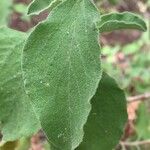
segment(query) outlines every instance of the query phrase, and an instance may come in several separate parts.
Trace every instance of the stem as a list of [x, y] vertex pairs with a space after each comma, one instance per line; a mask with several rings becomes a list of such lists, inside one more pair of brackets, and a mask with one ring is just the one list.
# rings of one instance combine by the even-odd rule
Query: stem
[[130, 103], [136, 101], [142, 101], [146, 100], [150, 98], [150, 92], [149, 92], [147, 93], [146, 93], [139, 95], [127, 98], [128, 103]]
[[124, 147], [125, 146], [137, 146], [141, 145], [150, 144], [150, 140], [144, 140], [146, 141], [141, 141], [129, 142], [125, 142], [121, 141], [120, 144], [121, 145]]

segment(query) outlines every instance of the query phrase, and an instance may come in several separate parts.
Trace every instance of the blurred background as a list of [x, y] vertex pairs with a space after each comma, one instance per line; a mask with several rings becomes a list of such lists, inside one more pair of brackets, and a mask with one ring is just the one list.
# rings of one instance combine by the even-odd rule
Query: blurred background
[[[113, 12], [121, 12], [128, 11], [136, 13], [143, 17], [147, 23], [148, 31], [144, 33], [134, 30], [127, 30], [117, 31], [110, 33], [106, 33], [101, 35], [100, 41], [102, 49], [102, 54], [103, 68], [113, 77], [114, 77], [122, 89], [124, 89], [127, 97], [127, 101], [128, 121], [125, 128], [124, 134], [115, 150], [150, 150], [150, 32], [149, 28], [150, 24], [150, 0], [93, 0], [99, 9], [102, 14]], [[7, 0], [5, 5], [8, 9], [3, 10], [3, 8], [0, 1], [0, 18], [2, 13], [6, 13], [6, 18], [2, 18], [2, 20], [7, 21], [8, 26], [14, 29], [26, 32], [28, 31], [42, 20], [46, 19], [49, 11], [44, 11], [36, 16], [27, 16], [26, 14], [28, 5], [32, 0]], [[21, 149], [17, 150], [50, 150], [49, 145], [48, 145], [42, 132], [41, 131], [36, 135], [27, 139], [22, 139], [19, 141], [23, 145]], [[18, 141], [10, 143], [10, 150]]]

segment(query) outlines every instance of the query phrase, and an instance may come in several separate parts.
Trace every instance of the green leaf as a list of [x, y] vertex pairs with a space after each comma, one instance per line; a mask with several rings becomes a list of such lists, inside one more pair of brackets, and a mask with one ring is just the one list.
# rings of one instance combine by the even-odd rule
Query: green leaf
[[17, 148], [18, 141], [14, 141], [12, 142], [8, 142], [6, 143], [2, 146], [0, 146], [0, 150], [15, 150], [16, 146]]
[[21, 139], [14, 141], [5, 143], [3, 146], [0, 146], [0, 150], [28, 150], [30, 147], [30, 140], [32, 139], [28, 138], [21, 138]]
[[113, 78], [112, 78], [105, 73], [104, 72], [102, 79], [99, 84], [99, 86], [95, 95], [92, 99], [92, 111], [91, 111], [86, 124], [84, 128], [85, 133], [83, 141], [81, 144], [76, 150], [112, 150], [118, 143], [123, 133], [123, 129], [126, 121], [127, 121], [126, 100], [124, 93], [118, 86]]
[[97, 21], [97, 26], [99, 30], [101, 33], [104, 32], [110, 32], [115, 30], [126, 29], [137, 29], [142, 31], [146, 31], [147, 29], [147, 28], [146, 24], [142, 18], [132, 13], [126, 12], [122, 13], [112, 13], [104, 15], [102, 15], [101, 19], [98, 23]]
[[29, 150], [31, 146], [31, 137], [24, 137], [26, 138], [22, 138], [18, 140], [17, 146], [15, 150]]
[[55, 6], [62, 2], [64, 0], [33, 0], [33, 1], [29, 6], [28, 10], [28, 14], [32, 15], [37, 14], [38, 14], [42, 11], [44, 10]]
[[23, 136], [27, 136], [32, 134], [38, 130], [39, 129], [39, 125], [36, 119], [35, 120], [35, 115], [30, 104], [29, 100], [26, 95], [24, 91], [23, 84], [21, 68], [21, 55], [24, 44], [25, 39], [27, 38], [26, 34], [3, 27], [4, 28], [0, 28], [0, 129], [3, 135], [3, 141], [7, 142], [8, 141], [13, 141]]
[[33, 14], [37, 13], [37, 14], [42, 10], [49, 6], [54, 0], [33, 0], [29, 6], [28, 10], [28, 14]]
[[53, 149], [72, 150], [77, 147], [82, 140], [83, 136], [83, 127], [86, 122], [88, 116], [91, 108], [90, 101], [96, 91], [101, 77], [100, 56], [100, 48], [98, 42], [98, 32], [95, 26], [95, 22], [101, 16], [90, 0], [67, 0], [54, 9], [46, 22], [44, 22], [37, 26], [30, 36], [25, 46], [23, 56], [23, 63], [24, 77], [26, 82], [25, 85], [26, 90], [40, 119], [43, 128], [49, 140], [55, 148]]
[[51, 150], [51, 148], [50, 143], [46, 141], [44, 144], [44, 150]]
[[8, 16], [10, 12], [10, 7], [12, 2], [10, 1], [12, 0], [0, 0], [0, 26], [6, 25], [8, 22]]
[[14, 11], [21, 14], [25, 16], [27, 13], [27, 6], [25, 4], [21, 3], [16, 3], [18, 4], [14, 4], [13, 7]]
[[140, 104], [140, 108], [139, 106], [137, 117], [139, 118], [137, 118], [135, 127], [139, 140], [140, 138], [144, 140], [145, 138], [145, 140], [150, 138], [150, 115], [149, 108], [149, 104], [145, 102], [144, 102]]

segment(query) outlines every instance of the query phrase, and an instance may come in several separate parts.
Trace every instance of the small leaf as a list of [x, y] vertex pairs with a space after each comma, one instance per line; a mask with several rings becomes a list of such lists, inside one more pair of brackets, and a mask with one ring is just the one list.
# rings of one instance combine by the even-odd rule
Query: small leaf
[[135, 127], [137, 135], [139, 139], [144, 139], [142, 140], [150, 139], [150, 117], [149, 106], [149, 102], [142, 102], [139, 107], [137, 117], [136, 123]]
[[18, 141], [12, 141], [14, 142], [9, 142], [5, 143], [1, 148], [0, 146], [0, 150], [15, 150], [18, 144]]
[[27, 6], [25, 4], [21, 3], [16, 3], [18, 4], [14, 4], [13, 7], [14, 11], [23, 15], [26, 15], [27, 13]]
[[102, 79], [99, 84], [99, 86], [95, 95], [92, 99], [92, 111], [91, 111], [86, 124], [84, 128], [85, 133], [83, 141], [79, 147], [75, 150], [112, 150], [118, 143], [123, 133], [123, 130], [125, 123], [127, 120], [126, 101], [124, 93], [118, 86], [113, 78], [112, 78], [105, 73], [104, 72]]
[[17, 146], [15, 150], [29, 150], [29, 149], [31, 145], [31, 137], [24, 137], [26, 138], [22, 138], [18, 140], [18, 142]]
[[18, 140], [5, 143], [3, 146], [0, 146], [0, 150], [28, 150], [30, 147], [30, 138], [22, 138]]
[[52, 11], [47, 21], [39, 24], [29, 37], [25, 46], [23, 56], [23, 63], [24, 77], [26, 81], [25, 88], [40, 119], [43, 128], [49, 140], [55, 148], [53, 149], [72, 150], [77, 147], [82, 140], [83, 136], [83, 127], [86, 122], [88, 116], [91, 108], [90, 100], [95, 93], [101, 77], [100, 56], [100, 48], [98, 42], [98, 32], [95, 26], [95, 21], [101, 16], [90, 0], [66, 0]]
[[29, 6], [28, 10], [28, 14], [32, 15], [37, 14], [38, 14], [42, 11], [51, 7], [53, 7], [57, 5], [63, 1], [64, 0], [33, 0], [33, 1]]
[[0, 26], [6, 25], [8, 22], [8, 16], [10, 12], [10, 7], [12, 3], [11, 0], [0, 0]]
[[136, 29], [144, 31], [148, 30], [147, 29], [146, 24], [142, 18], [132, 13], [126, 12], [122, 13], [112, 13], [104, 15], [101, 16], [101, 21], [97, 22], [97, 26], [99, 30], [101, 33], [104, 32], [110, 32], [115, 30], [126, 29]]
[[3, 141], [7, 142], [8, 141], [13, 141], [23, 136], [27, 136], [32, 134], [38, 130], [39, 129], [39, 125], [36, 119], [28, 98], [27, 97], [24, 91], [23, 84], [21, 68], [21, 55], [24, 44], [25, 39], [27, 38], [26, 34], [3, 27], [4, 28], [0, 28], [0, 129], [3, 135]]

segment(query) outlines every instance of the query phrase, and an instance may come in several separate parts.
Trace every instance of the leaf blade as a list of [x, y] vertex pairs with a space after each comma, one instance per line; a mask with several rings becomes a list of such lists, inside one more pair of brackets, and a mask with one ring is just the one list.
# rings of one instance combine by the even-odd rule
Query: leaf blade
[[118, 143], [123, 133], [123, 129], [126, 121], [127, 121], [126, 101], [124, 93], [118, 86], [115, 81], [115, 80], [105, 73], [104, 73], [102, 78], [99, 84], [99, 86], [95, 95], [92, 99], [92, 109], [89, 116], [86, 125], [85, 123], [84, 131], [85, 133], [83, 141], [80, 145], [76, 150], [106, 150], [104, 149], [110, 150], [114, 148]]
[[[22, 137], [23, 136], [28, 136], [36, 132], [39, 128], [38, 124], [35, 118], [34, 113], [26, 95], [24, 91], [21, 67], [21, 55], [24, 44], [24, 42], [26, 38], [26, 34], [9, 29], [5, 27], [1, 27], [3, 28], [0, 28], [0, 78], [0, 129], [3, 135], [3, 141], [7, 142], [8, 141], [13, 141], [18, 139]], [[30, 121], [28, 120], [31, 119]]]
[[135, 29], [143, 31], [146, 31], [147, 29], [147, 28], [146, 24], [142, 18], [132, 13], [126, 12], [122, 13], [112, 13], [104, 15], [102, 15], [101, 20], [102, 21], [97, 22], [97, 26], [99, 30], [101, 33], [106, 32], [110, 32], [115, 30], [126, 29]]
[[48, 8], [57, 6], [57, 5], [63, 1], [64, 0], [41, 0], [43, 1], [39, 0], [33, 0], [33, 2], [31, 2], [30, 6], [29, 4], [28, 13], [30, 15], [34, 15], [38, 14], [44, 10], [48, 9]]
[[[57, 149], [72, 150], [77, 147], [82, 140], [83, 134], [83, 126], [85, 123], [90, 110], [90, 98], [94, 95], [100, 79], [101, 75], [100, 62], [99, 58], [100, 54], [100, 48], [97, 41], [98, 35], [93, 19], [95, 20], [99, 18], [99, 14], [93, 4], [88, 0], [68, 0], [61, 4], [52, 12], [47, 21], [39, 25], [29, 38], [25, 47], [23, 56], [23, 64], [24, 76], [27, 81], [25, 87], [29, 94], [37, 113], [40, 117], [42, 126], [53, 145]], [[49, 117], [49, 120], [45, 119]], [[90, 50], [93, 49], [93, 52]]]
[[[143, 139], [144, 140], [149, 139], [150, 135], [149, 127], [150, 123], [149, 110], [148, 111], [149, 107], [149, 103], [148, 102], [144, 102], [140, 104], [139, 103], [139, 108], [137, 113], [138, 115], [138, 117], [136, 121], [135, 127], [136, 133], [139, 139]], [[144, 128], [145, 130], [142, 129]]]
[[8, 22], [8, 16], [10, 12], [10, 7], [12, 3], [11, 0], [6, 0], [8, 1], [4, 0], [1, 0], [0, 3], [0, 26], [6, 25]]

